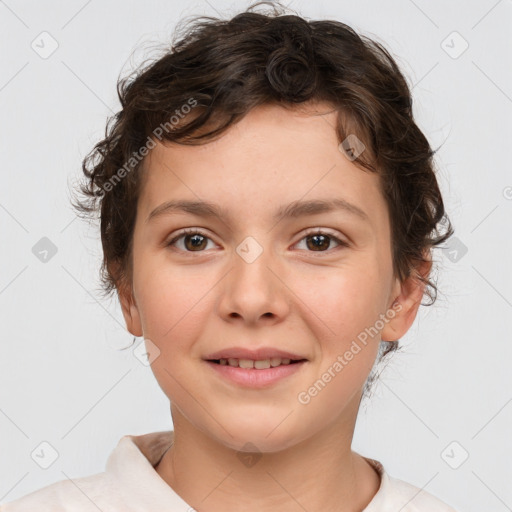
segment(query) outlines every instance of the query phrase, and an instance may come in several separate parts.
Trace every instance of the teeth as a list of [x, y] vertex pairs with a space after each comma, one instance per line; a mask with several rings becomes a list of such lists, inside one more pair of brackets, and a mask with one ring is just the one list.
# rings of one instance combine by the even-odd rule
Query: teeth
[[251, 368], [260, 369], [267, 369], [271, 367], [276, 367], [282, 365], [288, 365], [292, 361], [288, 358], [284, 358], [274, 357], [269, 359], [263, 360], [255, 360], [230, 358], [228, 359], [220, 359], [219, 362], [220, 365], [228, 365], [233, 367], [237, 367], [249, 369]]

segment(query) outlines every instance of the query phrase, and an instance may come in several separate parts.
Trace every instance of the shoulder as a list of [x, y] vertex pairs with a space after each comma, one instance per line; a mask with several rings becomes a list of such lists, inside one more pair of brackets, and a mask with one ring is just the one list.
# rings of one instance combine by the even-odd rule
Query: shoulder
[[31, 512], [35, 511], [42, 512], [63, 512], [67, 511], [84, 512], [97, 512], [101, 510], [105, 512], [129, 511], [129, 508], [123, 500], [121, 491], [109, 474], [103, 472], [97, 474], [79, 478], [62, 480], [32, 492], [14, 501], [0, 505], [0, 512]]
[[402, 480], [388, 476], [390, 500], [391, 498], [393, 505], [404, 507], [402, 512], [458, 512], [450, 506], [433, 495], [424, 490]]
[[367, 457], [363, 457], [377, 472], [380, 476], [381, 480], [380, 488], [372, 500], [363, 512], [371, 512], [394, 511], [400, 510], [402, 512], [457, 512], [456, 510], [430, 493], [409, 483], [394, 477], [387, 473], [382, 463], [374, 459]]

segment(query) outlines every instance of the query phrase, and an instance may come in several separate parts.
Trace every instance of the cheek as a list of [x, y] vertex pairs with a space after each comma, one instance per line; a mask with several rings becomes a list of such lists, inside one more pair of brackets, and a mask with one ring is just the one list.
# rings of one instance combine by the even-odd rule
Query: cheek
[[297, 281], [297, 294], [312, 311], [301, 306], [308, 328], [312, 329], [311, 335], [318, 340], [319, 354], [321, 362], [318, 372], [317, 380], [308, 384], [312, 387], [303, 390], [309, 399], [316, 404], [309, 409], [317, 414], [330, 414], [326, 411], [337, 411], [342, 403], [346, 403], [354, 393], [360, 389], [370, 372], [376, 358], [380, 340], [379, 331], [375, 327], [381, 313], [382, 301], [378, 293], [382, 286], [379, 266], [364, 265], [361, 260], [358, 265], [347, 266], [329, 273], [325, 278]]
[[199, 331], [204, 321], [209, 300], [208, 293], [216, 282], [213, 278], [211, 283], [204, 272], [196, 271], [191, 271], [191, 267], [182, 269], [164, 262], [156, 263], [151, 261], [149, 265], [141, 265], [141, 269], [134, 281], [138, 286], [136, 293], [144, 331], [146, 337], [152, 339], [163, 352], [172, 346], [173, 350], [178, 350]]
[[314, 324], [307, 322], [311, 325], [317, 325], [321, 332], [315, 334], [324, 339], [332, 339], [337, 348], [341, 348], [361, 331], [375, 324], [382, 310], [383, 298], [379, 295], [383, 285], [381, 273], [378, 267], [361, 261], [335, 269], [330, 269], [323, 275], [316, 274], [308, 277], [302, 277], [295, 279], [293, 291], [300, 300], [296, 302], [304, 312], [310, 311], [311, 318], [316, 318]]

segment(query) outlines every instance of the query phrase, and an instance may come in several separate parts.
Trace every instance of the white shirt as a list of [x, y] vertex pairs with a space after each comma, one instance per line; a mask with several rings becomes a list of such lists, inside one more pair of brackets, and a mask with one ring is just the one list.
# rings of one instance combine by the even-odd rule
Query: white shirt
[[[66, 511], [81, 512], [138, 512], [194, 512], [193, 508], [182, 499], [160, 476], [154, 468], [172, 443], [173, 431], [162, 431], [137, 436], [127, 435], [123, 436], [108, 458], [105, 471], [97, 474], [70, 480], [62, 480], [32, 492], [14, 501], [0, 505], [0, 512], [62, 512]], [[380, 462], [364, 457], [376, 469], [381, 478], [380, 488], [363, 512], [452, 512], [456, 511], [432, 495], [412, 485], [388, 475]]]

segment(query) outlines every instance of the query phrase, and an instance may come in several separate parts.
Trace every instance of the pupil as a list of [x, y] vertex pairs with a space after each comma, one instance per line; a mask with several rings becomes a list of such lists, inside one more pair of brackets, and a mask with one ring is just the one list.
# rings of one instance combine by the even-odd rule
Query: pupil
[[188, 234], [187, 239], [192, 240], [192, 247], [195, 248], [201, 248], [201, 242], [205, 243], [204, 242], [204, 238], [202, 235], [196, 234], [194, 235], [189, 235]]
[[[315, 249], [322, 248], [322, 243], [328, 247], [329, 243], [328, 242], [328, 237], [324, 235], [320, 234], [318, 235], [313, 235], [309, 238], [315, 240], [315, 241], [312, 246], [314, 250]], [[320, 239], [320, 244], [315, 243], [317, 243]]]

